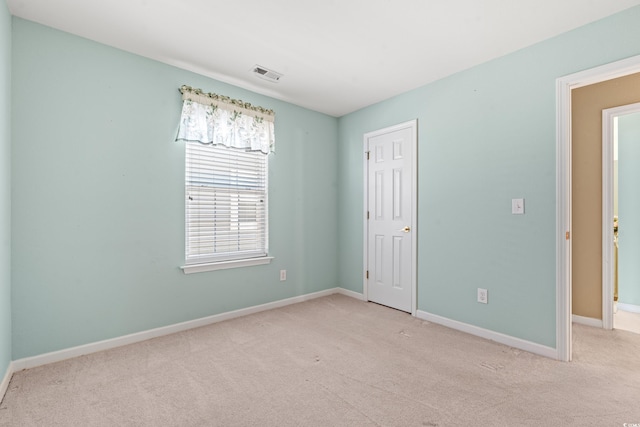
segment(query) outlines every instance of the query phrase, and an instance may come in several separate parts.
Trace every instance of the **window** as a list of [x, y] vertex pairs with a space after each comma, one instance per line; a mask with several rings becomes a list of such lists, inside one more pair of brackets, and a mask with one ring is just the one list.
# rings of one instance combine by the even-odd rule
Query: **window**
[[211, 270], [269, 263], [272, 258], [268, 256], [268, 218], [267, 200], [268, 154], [275, 150], [274, 111], [235, 99], [183, 85], [181, 89], [183, 104], [176, 141], [185, 141], [186, 246], [186, 265], [182, 267], [185, 274]]
[[246, 151], [221, 145], [207, 145], [196, 142], [186, 142], [186, 177], [185, 181], [186, 207], [186, 265], [250, 259], [267, 256], [268, 244], [267, 197], [268, 156], [259, 151]]

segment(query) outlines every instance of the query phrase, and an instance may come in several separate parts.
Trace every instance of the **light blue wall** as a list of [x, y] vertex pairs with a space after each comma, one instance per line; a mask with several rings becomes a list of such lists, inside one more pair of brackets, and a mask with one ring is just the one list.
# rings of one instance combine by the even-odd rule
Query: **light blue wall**
[[618, 123], [619, 161], [618, 171], [619, 177], [619, 265], [619, 302], [640, 306], [640, 254], [640, 193], [637, 188], [640, 181], [640, 122], [640, 112], [619, 117]]
[[[341, 285], [359, 293], [362, 289], [363, 133], [415, 118], [419, 119], [418, 309], [555, 348], [555, 79], [561, 76], [640, 53], [640, 6], [617, 15], [358, 111], [339, 120], [32, 23], [14, 17], [11, 51], [12, 91], [12, 171], [13, 199], [0, 198], [1, 207], [11, 206], [13, 359], [17, 359]], [[184, 252], [183, 147], [173, 141], [180, 107], [178, 88], [182, 83], [227, 95], [277, 110], [277, 153], [271, 158], [270, 201], [271, 253], [277, 257], [272, 265], [184, 276], [179, 270]], [[526, 215], [510, 215], [510, 198], [525, 197]], [[489, 289], [489, 305], [475, 303], [477, 286]], [[279, 283], [277, 270], [288, 269], [288, 281]], [[9, 251], [2, 251], [0, 263], [9, 261]], [[0, 120], [7, 120], [9, 108], [0, 111]]]
[[[20, 19], [13, 19], [13, 271], [13, 358], [17, 359], [335, 287], [337, 283], [337, 119]], [[270, 265], [187, 275], [178, 268], [184, 261], [184, 146], [174, 141], [181, 105], [178, 89], [183, 83], [276, 110], [276, 153], [270, 159], [270, 253], [277, 258]], [[287, 282], [279, 282], [279, 269], [288, 269]]]
[[11, 225], [10, 221], [11, 215], [11, 146], [10, 142], [11, 134], [11, 53], [11, 18], [5, 1], [0, 1], [0, 381], [4, 378], [6, 370], [11, 360]]
[[[412, 119], [418, 118], [418, 309], [445, 317], [555, 348], [556, 309], [555, 256], [555, 126], [555, 82], [558, 77], [635, 55], [640, 54], [640, 6], [449, 77], [343, 117], [339, 121], [339, 280], [342, 287], [362, 292], [362, 267], [363, 133]], [[526, 215], [511, 215], [511, 198], [525, 198]], [[476, 303], [477, 287], [488, 288], [489, 304]]]

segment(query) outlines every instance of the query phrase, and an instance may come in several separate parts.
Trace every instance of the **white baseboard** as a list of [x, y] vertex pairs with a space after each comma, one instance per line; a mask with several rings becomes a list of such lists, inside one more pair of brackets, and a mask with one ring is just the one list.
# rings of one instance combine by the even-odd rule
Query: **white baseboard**
[[640, 313], [640, 306], [618, 302], [617, 306], [618, 310], [635, 313]]
[[521, 339], [472, 325], [450, 319], [423, 311], [417, 310], [416, 317], [476, 336], [497, 342], [505, 345], [553, 359], [558, 359], [558, 354], [557, 349], [546, 346]]
[[361, 301], [365, 301], [364, 294], [342, 288], [335, 288], [337, 289], [336, 293], [344, 295]]
[[306, 301], [317, 298], [339, 293], [357, 298], [357, 293], [340, 288], [332, 288], [326, 290], [250, 307], [171, 325], [140, 332], [119, 337], [39, 355], [16, 360], [12, 362], [14, 372], [61, 361], [71, 358], [106, 350], [166, 335], [248, 315]]
[[1, 403], [5, 395], [9, 385], [11, 379], [13, 374], [15, 371], [13, 362], [10, 362], [7, 368], [7, 370], [2, 381], [1, 383], [0, 381], [0, 403]]
[[597, 319], [588, 317], [579, 316], [574, 314], [573, 316], [572, 314], [572, 322], [575, 323], [593, 327], [602, 328], [604, 327], [603, 322], [601, 319]]

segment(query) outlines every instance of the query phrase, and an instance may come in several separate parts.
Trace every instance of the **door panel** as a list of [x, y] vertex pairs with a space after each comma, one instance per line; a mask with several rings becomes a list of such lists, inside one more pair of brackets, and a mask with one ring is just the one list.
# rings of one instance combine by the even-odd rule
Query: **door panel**
[[368, 211], [369, 215], [367, 237], [368, 245], [367, 270], [371, 273], [367, 285], [367, 296], [368, 300], [411, 313], [414, 299], [413, 256], [413, 193], [414, 162], [413, 155], [415, 128], [407, 126], [393, 128], [369, 134], [366, 138], [367, 151], [370, 152], [367, 171]]

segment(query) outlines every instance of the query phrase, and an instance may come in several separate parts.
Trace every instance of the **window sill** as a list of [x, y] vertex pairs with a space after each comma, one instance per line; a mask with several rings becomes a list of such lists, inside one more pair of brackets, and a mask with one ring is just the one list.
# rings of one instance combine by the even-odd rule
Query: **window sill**
[[188, 274], [234, 268], [247, 267], [252, 266], [269, 264], [274, 257], [270, 257], [251, 258], [237, 260], [198, 264], [185, 265], [180, 267], [183, 271], [184, 274]]

